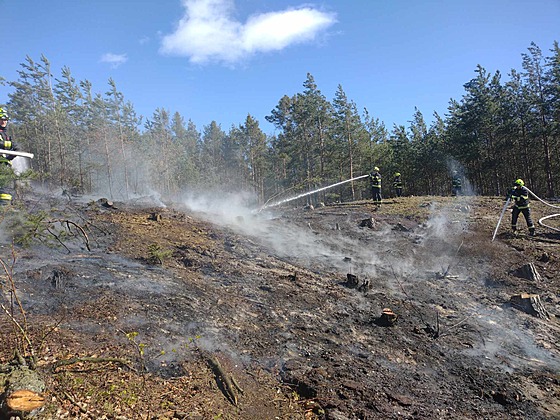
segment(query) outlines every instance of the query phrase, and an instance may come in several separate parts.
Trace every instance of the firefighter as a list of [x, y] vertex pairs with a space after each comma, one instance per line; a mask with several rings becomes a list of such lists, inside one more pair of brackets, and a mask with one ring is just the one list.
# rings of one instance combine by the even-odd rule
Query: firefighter
[[398, 172], [396, 172], [394, 176], [393, 183], [393, 187], [395, 188], [395, 192], [397, 197], [401, 197], [402, 196], [403, 186], [401, 178], [401, 174]]
[[508, 195], [514, 204], [512, 210], [512, 217], [511, 222], [512, 230], [515, 234], [517, 230], [517, 221], [520, 213], [522, 213], [524, 217], [531, 236], [535, 236], [535, 227], [531, 217], [529, 198], [529, 191], [524, 185], [524, 181], [521, 179], [517, 179], [514, 183], [514, 187], [509, 191]]
[[381, 194], [381, 176], [378, 167], [374, 167], [374, 171], [369, 174], [372, 195], [373, 203], [379, 208], [382, 199]]
[[461, 195], [462, 191], [462, 180], [460, 176], [456, 170], [455, 169], [452, 173], [452, 196], [456, 196]]
[[[11, 166], [12, 161], [15, 157], [14, 155], [0, 154], [0, 205], [8, 205], [12, 203], [12, 195], [9, 187], [15, 177]], [[9, 118], [7, 111], [3, 108], [0, 108], [0, 148], [6, 150], [10, 150], [14, 151], [18, 150], [17, 147], [7, 132], [7, 126]]]

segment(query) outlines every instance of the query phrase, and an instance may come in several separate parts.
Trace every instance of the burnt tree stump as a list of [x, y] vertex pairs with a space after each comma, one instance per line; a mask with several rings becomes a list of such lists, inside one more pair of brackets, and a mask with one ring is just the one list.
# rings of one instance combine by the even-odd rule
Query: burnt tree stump
[[372, 229], [375, 227], [376, 223], [375, 219], [372, 217], [370, 217], [370, 218], [362, 220], [359, 225], [361, 227], [366, 227]]
[[398, 318], [398, 315], [393, 312], [390, 308], [383, 308], [380, 318], [379, 316], [375, 321], [376, 324], [380, 326], [389, 327], [394, 325]]
[[159, 222], [161, 222], [162, 218], [162, 215], [159, 213], [153, 212], [148, 216], [148, 220]]
[[517, 269], [514, 274], [518, 277], [526, 279], [533, 281], [538, 282], [542, 281], [542, 278], [536, 269], [533, 263], [529, 263]]
[[356, 275], [349, 273], [347, 275], [347, 279], [345, 283], [345, 286], [349, 288], [358, 288], [360, 283], [359, 282], [358, 278]]
[[115, 208], [114, 203], [106, 198], [101, 198], [96, 201], [102, 206], [108, 208]]
[[529, 314], [543, 319], [550, 319], [550, 315], [543, 305], [539, 295], [523, 293], [519, 295], [515, 295], [510, 298], [510, 302], [512, 306]]

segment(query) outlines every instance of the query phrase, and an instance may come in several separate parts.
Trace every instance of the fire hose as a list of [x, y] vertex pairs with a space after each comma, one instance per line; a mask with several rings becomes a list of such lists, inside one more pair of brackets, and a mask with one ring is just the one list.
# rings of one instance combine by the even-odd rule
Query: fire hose
[[34, 154], [32, 153], [22, 152], [10, 150], [0, 149], [0, 154], [10, 155], [17, 156], [25, 157], [29, 158], [33, 158], [34, 156]]
[[[549, 215], [542, 218], [538, 220], [539, 225], [548, 228], [557, 232], [560, 232], [560, 229], [545, 224], [543, 221], [551, 218], [560, 216], [560, 212], [555, 214]], [[543, 200], [530, 190], [527, 188], [528, 191], [538, 200], [544, 204], [548, 206], [553, 208], [560, 209], [560, 206], [554, 205], [547, 202]]]
[[510, 202], [511, 199], [512, 198], [508, 197], [505, 204], [503, 208], [499, 219], [496, 227], [493, 234], [492, 240], [493, 242], [495, 238], [499, 227], [500, 225], [506, 210]]
[[[560, 216], [560, 212], [556, 214], [549, 215], [543, 217], [538, 220], [539, 225], [548, 228], [557, 232], [560, 232], [560, 229], [545, 224], [543, 221], [552, 218]], [[509, 196], [503, 208], [499, 219], [496, 227], [493, 234], [492, 241], [494, 241], [496, 235], [499, 227], [510, 201]], [[531, 195], [532, 195], [539, 201], [548, 206], [553, 208], [560, 209], [560, 207], [549, 203], [543, 200], [534, 193], [529, 188], [525, 187]]]

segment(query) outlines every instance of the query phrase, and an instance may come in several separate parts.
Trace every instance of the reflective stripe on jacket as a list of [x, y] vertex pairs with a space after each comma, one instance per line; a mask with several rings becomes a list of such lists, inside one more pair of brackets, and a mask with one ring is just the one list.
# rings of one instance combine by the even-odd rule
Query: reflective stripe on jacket
[[514, 203], [514, 206], [520, 209], [524, 209], [529, 207], [529, 192], [524, 186], [519, 188], [513, 188], [510, 193], [511, 198]]
[[377, 172], [373, 173], [371, 173], [370, 176], [371, 187], [377, 188], [381, 188], [381, 175]]

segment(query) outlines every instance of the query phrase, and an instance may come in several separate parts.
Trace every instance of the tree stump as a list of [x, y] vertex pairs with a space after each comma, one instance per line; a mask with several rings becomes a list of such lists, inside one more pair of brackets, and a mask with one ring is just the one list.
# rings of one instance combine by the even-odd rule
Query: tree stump
[[47, 402], [43, 393], [46, 387], [44, 383], [35, 370], [31, 370], [26, 366], [19, 365], [15, 366], [9, 366], [2, 366], [0, 370], [0, 386], [4, 386], [0, 400], [0, 413], [9, 417], [15, 415], [21, 416], [42, 407]]
[[97, 202], [102, 206], [104, 207], [111, 208], [115, 208], [114, 203], [106, 198], [99, 198]]
[[529, 314], [543, 319], [551, 319], [549, 314], [542, 303], [540, 296], [536, 294], [531, 294], [523, 293], [519, 295], [515, 295], [510, 298], [510, 302], [512, 306]]
[[381, 316], [375, 320], [375, 323], [380, 326], [388, 327], [393, 326], [397, 319], [398, 319], [398, 315], [393, 312], [390, 308], [383, 308]]
[[345, 286], [349, 288], [357, 288], [359, 285], [359, 281], [357, 276], [350, 273], [347, 273], [347, 279], [345, 283]]
[[376, 223], [375, 219], [372, 217], [371, 218], [362, 220], [359, 225], [361, 227], [367, 227], [371, 229], [372, 229], [375, 227]]
[[533, 281], [538, 282], [542, 281], [542, 277], [540, 275], [537, 271], [533, 263], [529, 263], [517, 269], [514, 274], [518, 277], [527, 279]]

